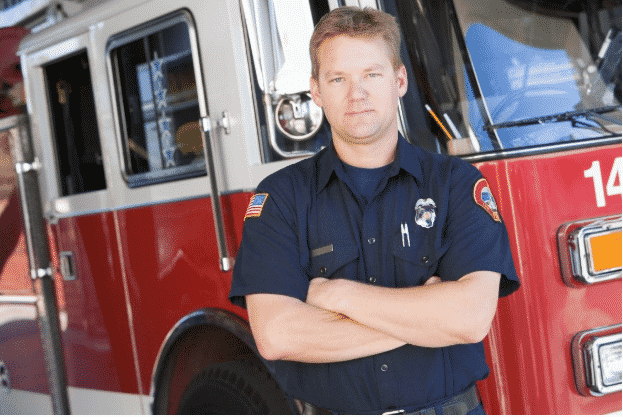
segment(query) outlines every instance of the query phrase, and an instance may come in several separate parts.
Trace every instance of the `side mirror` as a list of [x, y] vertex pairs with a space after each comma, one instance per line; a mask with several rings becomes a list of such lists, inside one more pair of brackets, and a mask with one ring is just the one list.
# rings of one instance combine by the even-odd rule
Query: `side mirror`
[[[312, 138], [322, 128], [323, 118], [323, 110], [313, 102], [309, 93], [309, 82], [311, 75], [311, 61], [309, 55], [309, 42], [314, 29], [311, 11], [308, 0], [242, 0], [244, 22], [249, 39], [253, 64], [259, 87], [263, 94], [263, 102], [267, 126], [268, 140], [273, 150], [282, 157], [287, 158], [312, 155], [316, 150], [317, 144], [305, 141]], [[290, 143], [277, 138], [278, 134], [283, 135]]]

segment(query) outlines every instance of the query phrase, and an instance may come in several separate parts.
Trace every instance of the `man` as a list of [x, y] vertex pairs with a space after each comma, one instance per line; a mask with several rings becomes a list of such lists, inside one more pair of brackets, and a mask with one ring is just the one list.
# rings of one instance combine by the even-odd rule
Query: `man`
[[377, 10], [342, 8], [331, 12], [317, 24], [310, 45], [312, 64], [311, 95], [323, 109], [332, 130], [332, 146], [307, 159], [269, 176], [259, 185], [247, 211], [241, 247], [238, 254], [230, 295], [232, 302], [247, 306], [251, 328], [261, 355], [275, 362], [275, 378], [290, 396], [335, 413], [381, 413], [391, 411], [438, 413], [483, 413], [473, 386], [488, 374], [481, 341], [490, 328], [499, 295], [507, 295], [519, 286], [511, 257], [506, 230], [497, 211], [485, 204], [481, 193], [489, 188], [477, 169], [457, 158], [430, 154], [399, 137], [396, 117], [398, 101], [407, 91], [407, 73], [399, 58], [400, 33], [393, 17]]

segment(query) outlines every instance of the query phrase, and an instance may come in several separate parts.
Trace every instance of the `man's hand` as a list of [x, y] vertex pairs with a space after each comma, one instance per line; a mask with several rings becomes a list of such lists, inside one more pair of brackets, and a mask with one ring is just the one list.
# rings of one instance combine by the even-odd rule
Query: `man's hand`
[[[348, 286], [354, 282], [338, 278], [330, 279], [318, 277], [311, 279], [309, 287], [306, 302], [316, 307], [335, 312], [344, 310], [346, 299], [343, 295], [348, 291]], [[432, 276], [423, 284], [425, 286], [437, 284], [442, 282], [440, 277], [436, 276]]]
[[[343, 285], [345, 280], [341, 279], [329, 279], [318, 277], [310, 281], [306, 303], [319, 308], [330, 311], [336, 311], [339, 304], [342, 300], [340, 294], [340, 290]], [[348, 285], [347, 281], [345, 284]]]

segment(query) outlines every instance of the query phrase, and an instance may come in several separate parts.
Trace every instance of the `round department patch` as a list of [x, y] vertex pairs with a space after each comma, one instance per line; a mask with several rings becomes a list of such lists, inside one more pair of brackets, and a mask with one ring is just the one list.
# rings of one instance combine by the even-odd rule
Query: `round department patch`
[[482, 178], [475, 183], [473, 193], [473, 197], [475, 202], [481, 207], [497, 222], [501, 222], [500, 216], [498, 212], [497, 205], [488, 185], [486, 179]]

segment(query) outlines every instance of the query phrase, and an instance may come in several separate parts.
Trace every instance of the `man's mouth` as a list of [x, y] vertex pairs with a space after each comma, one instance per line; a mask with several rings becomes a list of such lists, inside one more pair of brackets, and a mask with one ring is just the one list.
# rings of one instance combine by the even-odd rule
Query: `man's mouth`
[[350, 111], [346, 112], [346, 115], [349, 116], [354, 116], [367, 114], [372, 112], [374, 111], [370, 109], [366, 109], [364, 110]]

